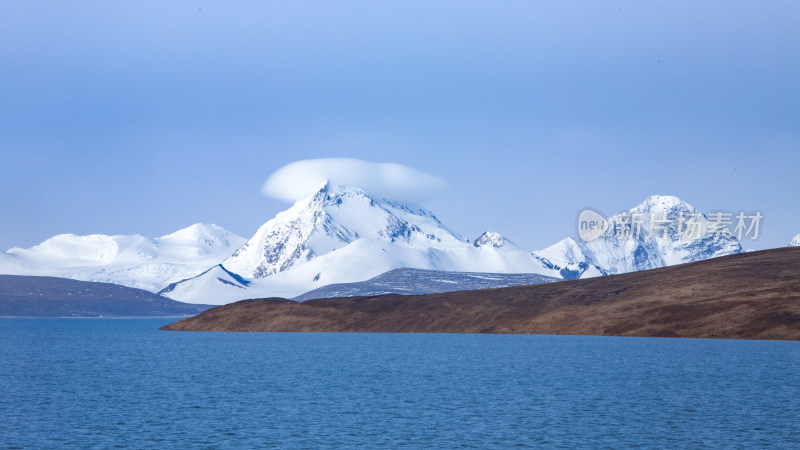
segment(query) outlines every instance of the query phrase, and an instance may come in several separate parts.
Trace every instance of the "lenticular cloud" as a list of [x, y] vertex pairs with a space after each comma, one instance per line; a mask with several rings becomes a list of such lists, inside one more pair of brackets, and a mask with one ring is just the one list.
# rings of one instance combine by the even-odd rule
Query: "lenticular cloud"
[[264, 195], [284, 201], [293, 202], [313, 194], [326, 184], [351, 186], [359, 188], [371, 194], [392, 200], [419, 203], [442, 191], [445, 187], [445, 182], [440, 178], [397, 163], [374, 163], [356, 159], [344, 158], [325, 158], [298, 161], [289, 164], [275, 171], [267, 180], [261, 190]]

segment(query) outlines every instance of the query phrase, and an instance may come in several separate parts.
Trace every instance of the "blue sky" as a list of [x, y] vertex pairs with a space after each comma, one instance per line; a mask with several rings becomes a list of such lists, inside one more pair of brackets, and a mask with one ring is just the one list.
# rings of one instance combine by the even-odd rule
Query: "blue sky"
[[439, 176], [449, 182], [448, 192], [427, 204], [443, 221], [470, 238], [487, 229], [500, 232], [528, 249], [542, 248], [575, 232], [575, 218], [587, 205], [608, 214], [635, 206], [650, 194], [674, 194], [703, 210], [758, 211], [765, 215], [759, 240], [743, 242], [748, 249], [784, 246], [800, 229], [800, 3], [788, 1], [648, 2], [70, 2], [0, 1], [0, 248], [31, 246], [57, 233], [162, 235], [196, 222], [211, 222], [246, 236], [287, 205], [260, 195], [261, 186], [271, 172], [292, 161], [309, 158], [348, 157], [378, 162], [398, 162]]

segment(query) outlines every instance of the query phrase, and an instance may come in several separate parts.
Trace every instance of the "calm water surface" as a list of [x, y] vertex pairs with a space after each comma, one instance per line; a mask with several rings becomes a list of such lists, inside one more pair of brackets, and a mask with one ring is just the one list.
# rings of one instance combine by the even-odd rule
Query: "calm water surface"
[[158, 332], [158, 328], [172, 319], [0, 319], [0, 447], [203, 447], [376, 447], [430, 448], [536, 446], [569, 448], [580, 447], [722, 447], [727, 448], [800, 447], [800, 342], [779, 342], [509, 335], [296, 334]]

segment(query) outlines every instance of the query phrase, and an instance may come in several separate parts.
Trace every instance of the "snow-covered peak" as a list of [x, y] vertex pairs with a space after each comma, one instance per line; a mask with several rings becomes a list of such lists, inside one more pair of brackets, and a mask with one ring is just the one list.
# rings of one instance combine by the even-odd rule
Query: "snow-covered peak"
[[722, 224], [713, 223], [703, 213], [674, 196], [649, 196], [644, 202], [627, 211], [613, 215], [607, 220], [609, 227], [603, 235], [588, 241], [578, 238], [569, 238], [533, 254], [556, 266], [562, 266], [563, 262], [577, 262], [597, 266], [601, 272], [613, 274], [643, 270], [706, 259], [742, 252], [742, 247], [734, 235]]
[[580, 243], [575, 238], [566, 238], [542, 250], [537, 251], [530, 253], [537, 259], [542, 262], [545, 267], [558, 271], [562, 278], [567, 279], [587, 278], [609, 274], [606, 270], [597, 266], [591, 258], [584, 254], [584, 250]]
[[[223, 266], [218, 264], [194, 277], [176, 282], [170, 284], [158, 292], [159, 295], [172, 296], [184, 298], [190, 298], [195, 302], [200, 302], [207, 301], [212, 302], [216, 301], [215, 297], [220, 286], [230, 289], [231, 288], [242, 290], [246, 289], [248, 282], [237, 275], [232, 273], [224, 268]], [[193, 280], [199, 281], [192, 283], [186, 283]]]
[[354, 186], [338, 185], [327, 183], [318, 191], [312, 195], [295, 203], [295, 207], [299, 207], [303, 209], [316, 208], [336, 207], [341, 205], [346, 202], [350, 202], [354, 201], [371, 206], [387, 207], [394, 209], [402, 210], [415, 215], [427, 217], [432, 219], [438, 223], [442, 223], [430, 211], [418, 206], [400, 202], [383, 197], [374, 195]]
[[312, 195], [302, 199], [261, 226], [247, 242], [221, 263], [220, 268], [249, 282], [244, 292], [215, 270], [176, 284], [165, 294], [173, 298], [190, 301], [212, 294], [218, 302], [263, 296], [292, 296], [331, 283], [361, 281], [393, 269], [406, 267], [432, 270], [511, 273], [534, 273], [558, 276], [558, 270], [545, 268], [541, 262], [497, 233], [486, 233], [476, 246], [446, 227], [429, 211], [423, 208], [376, 196], [352, 186], [327, 184]]
[[799, 233], [789, 242], [789, 246], [800, 246], [800, 233]]
[[503, 247], [506, 243], [506, 240], [504, 236], [496, 232], [486, 231], [477, 238], [472, 244], [476, 247], [491, 246], [497, 248]]
[[280, 213], [260, 227], [252, 238], [223, 263], [226, 268], [249, 279], [263, 278], [287, 270], [296, 265], [344, 247], [356, 241], [363, 239], [394, 243], [417, 248], [461, 243], [460, 237], [443, 226], [435, 216], [425, 209], [371, 196], [359, 188], [326, 184], [323, 188], [307, 198], [298, 201], [289, 209]]
[[533, 252], [538, 256], [549, 260], [560, 265], [566, 264], [570, 262], [583, 261], [587, 259], [577, 240], [573, 238], [566, 238], [544, 249]]
[[694, 207], [674, 196], [662, 195], [653, 195], [648, 197], [645, 201], [630, 210], [631, 213], [660, 213], [680, 210], [688, 212], [693, 212], [697, 211]]
[[245, 239], [223, 228], [213, 224], [196, 223], [173, 233], [156, 238], [155, 241], [161, 244], [189, 246], [198, 246], [206, 248], [225, 248], [241, 246], [245, 241]]

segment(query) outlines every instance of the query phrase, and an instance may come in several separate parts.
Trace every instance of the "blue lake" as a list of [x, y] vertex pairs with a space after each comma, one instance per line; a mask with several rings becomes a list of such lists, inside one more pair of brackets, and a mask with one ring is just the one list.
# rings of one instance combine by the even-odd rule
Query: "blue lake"
[[769, 446], [792, 448], [800, 447], [800, 343], [786, 342], [517, 335], [324, 334], [195, 333], [158, 331], [172, 319], [0, 319], [0, 447], [306, 447], [391, 447], [424, 448], [539, 446], [554, 447], [704, 447], [747, 448]]

